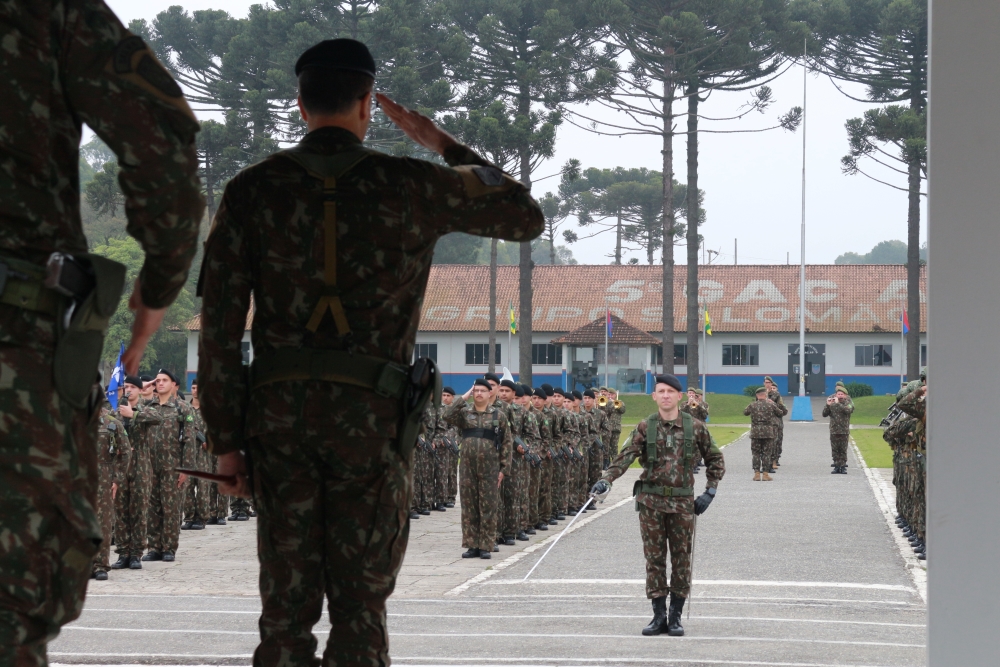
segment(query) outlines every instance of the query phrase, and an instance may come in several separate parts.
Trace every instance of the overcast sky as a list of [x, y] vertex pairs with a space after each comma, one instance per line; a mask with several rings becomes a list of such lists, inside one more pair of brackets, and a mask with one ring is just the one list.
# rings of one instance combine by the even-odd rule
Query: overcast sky
[[[799, 262], [801, 209], [802, 129], [795, 133], [778, 130], [761, 133], [700, 134], [700, 187], [705, 193], [706, 224], [702, 228], [706, 248], [721, 252], [714, 263], [733, 263], [734, 240], [738, 241], [738, 263], [779, 264]], [[862, 177], [841, 174], [840, 159], [847, 151], [845, 120], [859, 116], [871, 106], [848, 99], [826, 78], [810, 75], [808, 82], [807, 125], [806, 262], [829, 263], [846, 251], [865, 253], [881, 240], [906, 239], [906, 194]], [[558, 187], [558, 177], [537, 180], [554, 173], [570, 158], [580, 159], [584, 168], [643, 167], [662, 169], [659, 137], [603, 137], [565, 123], [558, 130], [555, 157], [537, 168], [533, 190], [539, 196]], [[774, 126], [777, 116], [802, 102], [803, 70], [797, 66], [771, 84], [776, 101], [765, 115], [755, 113], [737, 122], [701, 122], [701, 130], [740, 130]], [[234, 16], [244, 16], [252, 2], [245, 0], [106, 0], [125, 23], [134, 18], [150, 19], [171, 5], [180, 4], [188, 10], [212, 8], [224, 9]], [[601, 235], [570, 246], [579, 263], [603, 264], [614, 245], [611, 235]], [[747, 93], [718, 93], [701, 106], [703, 117], [729, 117], [746, 101]], [[676, 178], [685, 181], [686, 141], [682, 135], [674, 140]], [[581, 112], [624, 125], [627, 119], [593, 104]], [[905, 176], [873, 168], [870, 173], [903, 187]], [[685, 262], [685, 248], [676, 248], [676, 261]], [[921, 240], [925, 239], [926, 206], [923, 210]], [[645, 252], [638, 251], [627, 254], [645, 262]], [[849, 89], [855, 97], [864, 97], [862, 88]], [[686, 102], [676, 104], [675, 114], [686, 109]], [[685, 126], [683, 115], [678, 120], [678, 130]]]

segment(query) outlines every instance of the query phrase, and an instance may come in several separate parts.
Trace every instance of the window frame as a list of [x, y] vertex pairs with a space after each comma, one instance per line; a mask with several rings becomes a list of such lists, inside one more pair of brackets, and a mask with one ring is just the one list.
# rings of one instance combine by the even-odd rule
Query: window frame
[[[549, 343], [532, 343], [532, 365], [549, 366], [561, 366], [563, 362], [563, 354], [562, 345], [557, 345]], [[539, 352], [544, 350], [543, 360], [539, 361]]]
[[[855, 368], [891, 368], [894, 364], [892, 344], [855, 343]], [[888, 363], [885, 361], [888, 356]]]
[[[752, 344], [724, 343], [722, 346], [722, 366], [727, 367], [759, 367], [760, 363], [759, 344]], [[737, 363], [733, 363], [733, 349], [737, 347]], [[729, 362], [726, 361], [728, 351]]]
[[[422, 356], [426, 356], [432, 359], [436, 364], [438, 360], [437, 352], [438, 344], [436, 343], [416, 343], [414, 349], [413, 357], [414, 361]], [[420, 355], [421, 347], [426, 348], [427, 354]]]
[[[489, 366], [487, 351], [489, 343], [465, 343], [465, 366]], [[494, 364], [500, 364], [502, 347], [500, 343], [495, 343], [495, 351]], [[476, 353], [478, 350], [481, 354], [481, 362], [476, 362]], [[472, 352], [472, 360], [470, 363], [470, 347]]]

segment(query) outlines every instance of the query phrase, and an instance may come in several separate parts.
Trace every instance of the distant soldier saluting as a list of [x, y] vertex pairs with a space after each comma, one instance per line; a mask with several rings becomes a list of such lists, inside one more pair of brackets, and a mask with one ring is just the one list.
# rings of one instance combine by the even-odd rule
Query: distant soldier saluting
[[[695, 528], [695, 515], [703, 514], [714, 498], [717, 487], [725, 472], [723, 455], [716, 446], [705, 424], [678, 410], [678, 404], [683, 394], [680, 381], [674, 375], [656, 375], [653, 397], [659, 410], [639, 424], [600, 480], [591, 488], [591, 494], [602, 501], [610, 490], [612, 481], [624, 474], [637, 457], [644, 468], [633, 489], [636, 501], [646, 563], [646, 594], [652, 601], [654, 617], [641, 633], [648, 636], [666, 633], [672, 636], [683, 636], [684, 630], [680, 622], [682, 610], [691, 588], [692, 539]], [[695, 500], [693, 467], [699, 455], [706, 463], [706, 491]], [[669, 554], [671, 568], [668, 586], [666, 562]], [[671, 598], [668, 616], [666, 603], [668, 591]]]
[[198, 125], [179, 88], [140, 37], [129, 33], [102, 0], [14, 0], [0, 4], [0, 305], [0, 530], [0, 665], [46, 665], [46, 643], [80, 614], [93, 560], [103, 539], [96, 511], [98, 479], [97, 413], [102, 401], [97, 380], [104, 333], [122, 294], [126, 267], [89, 253], [80, 218], [79, 152], [82, 124], [87, 123], [118, 157], [128, 232], [137, 239], [147, 254], [129, 303], [136, 314], [130, 345], [122, 359], [129, 373], [136, 373], [144, 349], [187, 279], [203, 210], [194, 143]]
[[[385, 603], [393, 589], [407, 544], [413, 450], [423, 409], [435, 390], [430, 361], [411, 364], [420, 311], [436, 240], [453, 231], [523, 242], [540, 235], [545, 218], [525, 187], [420, 115], [376, 94], [386, 116], [417, 143], [442, 156], [449, 166], [381, 153], [362, 146], [371, 119], [376, 65], [365, 45], [350, 39], [323, 41], [304, 52], [296, 64], [300, 112], [309, 132], [300, 143], [240, 172], [228, 185], [207, 241], [200, 285], [203, 301], [199, 367], [200, 396], [210, 450], [219, 457], [219, 473], [238, 475], [238, 484], [219, 486], [223, 494], [247, 496], [246, 470], [250, 468], [257, 519], [262, 611], [254, 665], [314, 665], [317, 640], [312, 631], [328, 596], [331, 628], [323, 664], [389, 664]], [[252, 292], [254, 296], [252, 342], [254, 358], [248, 380], [242, 364], [241, 343]]]
[[844, 385], [838, 382], [835, 394], [828, 398], [821, 415], [829, 418], [830, 437], [834, 471], [830, 474], [847, 474], [847, 453], [850, 430], [850, 419], [854, 409], [854, 405]]

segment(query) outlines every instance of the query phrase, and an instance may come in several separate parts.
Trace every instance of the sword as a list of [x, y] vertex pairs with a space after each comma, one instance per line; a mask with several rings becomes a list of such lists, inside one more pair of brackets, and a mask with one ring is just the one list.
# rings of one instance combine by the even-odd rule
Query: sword
[[591, 496], [560, 534], [556, 538], [542, 556], [529, 571], [522, 581], [522, 582], [527, 580], [556, 544], [593, 500], [595, 498]]
[[173, 471], [192, 477], [203, 479], [217, 483], [225, 483], [234, 485], [238, 482], [236, 476], [230, 475], [223, 475], [201, 471], [195, 469], [191, 469], [176, 467]]
[[[697, 521], [697, 516], [695, 513], [693, 526], [691, 547], [689, 555], [689, 559], [691, 570], [691, 582], [693, 588], [693, 557], [696, 537]], [[690, 594], [688, 601], [688, 613], [687, 619], [690, 620], [691, 601], [693, 598], [693, 594]]]

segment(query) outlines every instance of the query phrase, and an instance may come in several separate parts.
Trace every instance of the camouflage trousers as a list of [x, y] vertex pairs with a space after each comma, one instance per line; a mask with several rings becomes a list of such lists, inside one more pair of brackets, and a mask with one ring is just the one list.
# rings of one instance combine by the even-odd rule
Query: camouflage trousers
[[497, 483], [499, 468], [498, 454], [492, 441], [476, 439], [468, 439], [463, 442], [459, 474], [463, 547], [492, 550], [497, 531], [497, 517], [500, 506], [500, 493]]
[[114, 472], [113, 464], [98, 463], [97, 513], [103, 536], [100, 548], [93, 560], [93, 571], [107, 571], [110, 567], [110, 550], [115, 518], [114, 499], [112, 485]]
[[157, 552], [170, 551], [176, 553], [178, 549], [181, 519], [182, 503], [185, 489], [178, 486], [179, 474], [172, 469], [178, 464], [168, 459], [160, 462], [153, 462], [151, 469], [150, 489], [147, 526], [147, 542], [149, 550]]
[[537, 467], [528, 465], [528, 486], [526, 496], [527, 506], [526, 504], [525, 529], [534, 526], [541, 522], [540, 501], [540, 492], [542, 469], [541, 464]]
[[[412, 490], [412, 457], [402, 458], [394, 440], [354, 437], [309, 441], [290, 434], [269, 434], [251, 439], [255, 507], [258, 511], [257, 534], [262, 612], [259, 622], [261, 641], [254, 654], [254, 667], [345, 666], [380, 666], [389, 664], [385, 603], [394, 588], [409, 536], [409, 512]], [[314, 657], [318, 643], [312, 629], [322, 616], [324, 597], [328, 602], [331, 629], [321, 661]]]
[[116, 521], [114, 530], [116, 543], [115, 550], [118, 555], [141, 556], [146, 548], [148, 521], [148, 512], [151, 466], [148, 450], [138, 437], [133, 443], [133, 451], [127, 475], [116, 495], [114, 501]]
[[[229, 508], [229, 497], [219, 493], [217, 484], [209, 484], [209, 506], [207, 519], [215, 519], [226, 518]], [[218, 472], [218, 459], [214, 456], [210, 456], [211, 462], [211, 470], [214, 474]]]
[[831, 434], [830, 437], [832, 453], [833, 463], [838, 466], [842, 466], [847, 465], [847, 452], [849, 435], [845, 434]]
[[[97, 405], [92, 410], [71, 408], [53, 388], [52, 350], [38, 342], [51, 334], [51, 324], [46, 330], [40, 318], [7, 306], [0, 306], [0, 334], [5, 338], [0, 350], [0, 519], [3, 537], [0, 541], [0, 665], [46, 666], [46, 644], [57, 636], [61, 627], [79, 617], [94, 559], [103, 538], [95, 509], [97, 484]], [[26, 338], [29, 332], [37, 340], [29, 346], [13, 343], [11, 338]]]
[[447, 502], [453, 503], [457, 500], [458, 494], [458, 477], [459, 455], [460, 454], [446, 449], [447, 461], [447, 487], [446, 498]]
[[231, 516], [235, 516], [237, 512], [242, 512], [248, 514], [253, 511], [253, 506], [251, 505], [251, 501], [243, 498], [239, 498], [233, 497], [229, 503], [232, 514]]
[[754, 472], [763, 472], [770, 469], [772, 445], [772, 438], [751, 438], [751, 442], [752, 464]]
[[603, 469], [604, 455], [604, 451], [594, 444], [591, 449], [588, 459], [588, 470], [586, 486], [586, 493], [589, 497], [589, 490], [601, 477]]
[[539, 470], [538, 511], [536, 524], [547, 522], [553, 515], [552, 490], [552, 473], [554, 466], [553, 460], [543, 457], [541, 466]]
[[603, 467], [606, 469], [609, 467], [611, 461], [617, 456], [618, 452], [621, 429], [612, 430], [609, 443], [607, 444]]
[[502, 522], [498, 527], [502, 537], [514, 537], [521, 528], [521, 496], [522, 490], [525, 486], [525, 460], [522, 455], [515, 452], [512, 457], [511, 464], [501, 486], [503, 506], [502, 513]]
[[[686, 513], [663, 513], [639, 503], [639, 521], [646, 566], [646, 598], [666, 597], [669, 592], [685, 598], [689, 596], [691, 585], [691, 552], [692, 538], [695, 527], [695, 515]], [[670, 561], [670, 573], [669, 586], [666, 567], [668, 556]]]
[[[207, 480], [193, 478], [188, 481], [184, 495], [184, 516], [187, 521], [198, 520], [204, 521], [210, 517], [209, 511], [210, 497], [211, 492], [210, 487], [216, 486]], [[196, 467], [201, 470], [211, 471], [210, 455], [202, 449], [196, 456]]]
[[417, 445], [414, 451], [413, 476], [413, 509], [427, 509], [433, 504], [433, 470], [432, 453], [425, 451]]
[[578, 450], [583, 458], [576, 461], [574, 465], [572, 485], [573, 491], [572, 505], [577, 508], [581, 508], [586, 500], [588, 489], [590, 488], [586, 486], [588, 477], [589, 449], [582, 448]]
[[782, 455], [783, 447], [783, 423], [779, 422], [779, 425], [776, 431], [776, 436], [774, 439], [772, 446], [772, 453], [771, 458], [772, 462], [777, 463]]
[[435, 504], [443, 504], [447, 502], [448, 481], [447, 477], [448, 471], [448, 450], [447, 445], [440, 443], [436, 446], [432, 456], [433, 468], [433, 499]]
[[566, 469], [567, 465], [564, 458], [560, 456], [553, 459], [551, 463], [551, 491], [552, 517], [565, 512], [567, 508], [566, 493]]

